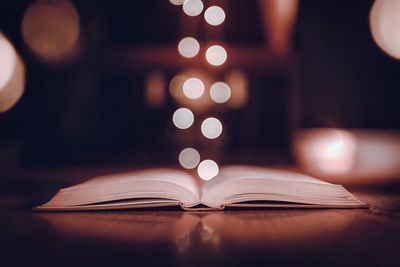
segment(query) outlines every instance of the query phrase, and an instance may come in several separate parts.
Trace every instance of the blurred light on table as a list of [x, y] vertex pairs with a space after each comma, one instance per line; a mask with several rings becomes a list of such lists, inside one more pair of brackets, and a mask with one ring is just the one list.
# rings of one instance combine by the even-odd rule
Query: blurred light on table
[[183, 10], [186, 15], [191, 16], [198, 16], [203, 10], [204, 6], [202, 1], [200, 0], [185, 0], [183, 4]]
[[216, 118], [211, 117], [204, 120], [201, 125], [201, 131], [204, 136], [209, 139], [214, 139], [220, 136], [222, 132], [223, 128], [222, 123]]
[[204, 14], [204, 17], [207, 23], [213, 26], [217, 26], [223, 23], [225, 19], [225, 13], [223, 9], [221, 7], [217, 6], [212, 6], [208, 8], [207, 9]]
[[80, 32], [80, 20], [79, 15], [73, 4], [66, 0], [36, 0], [27, 9], [22, 20], [22, 35], [25, 42], [30, 49], [42, 60], [48, 62], [54, 62], [66, 59], [72, 55], [77, 45]]
[[0, 112], [5, 112], [12, 108], [22, 96], [24, 91], [25, 81], [25, 68], [23, 63], [13, 46], [5, 36], [0, 32]]
[[150, 73], [147, 78], [145, 86], [145, 98], [148, 105], [154, 108], [158, 108], [162, 106], [164, 104], [165, 100], [165, 93], [166, 83], [164, 77], [164, 75], [160, 72], [156, 71]]
[[208, 159], [207, 160], [203, 160], [198, 166], [198, 169], [197, 169], [199, 177], [204, 180], [206, 181], [210, 180], [216, 176], [217, 176], [219, 172], [219, 168], [217, 163], [215, 161]]
[[216, 103], [224, 103], [228, 101], [230, 99], [231, 95], [231, 90], [229, 86], [226, 83], [222, 82], [217, 82], [213, 84], [210, 89], [210, 96], [212, 100]]
[[360, 129], [356, 130], [318, 129], [303, 129], [296, 133], [294, 142], [295, 156], [303, 168], [307, 171], [315, 175], [326, 178], [335, 182], [351, 183], [362, 182], [382, 182], [387, 178], [400, 177], [400, 132], [396, 131], [382, 130], [364, 130]]
[[179, 155], [179, 162], [181, 166], [187, 169], [193, 169], [197, 167], [200, 161], [200, 156], [199, 152], [195, 149], [193, 148], [186, 148], [182, 150]]
[[199, 98], [203, 95], [204, 91], [204, 83], [198, 78], [193, 77], [186, 80], [183, 85], [183, 91], [186, 97], [190, 98], [191, 99], [195, 99]]
[[191, 37], [185, 37], [179, 42], [178, 46], [178, 50], [181, 56], [182, 56], [186, 58], [192, 58], [196, 56], [199, 52], [200, 48], [200, 44], [199, 43], [195, 38]]
[[180, 129], [186, 129], [190, 127], [193, 124], [194, 120], [194, 116], [192, 112], [192, 111], [187, 108], [180, 108], [174, 112], [173, 117], [173, 122], [176, 127]]
[[222, 46], [218, 45], [213, 45], [208, 48], [206, 52], [206, 59], [208, 63], [214, 66], [219, 66], [223, 64], [224, 64], [227, 59], [227, 53], [225, 49]]
[[369, 21], [370, 19], [370, 27], [372, 35], [374, 40], [381, 49], [385, 52], [391, 56], [400, 60], [400, 1], [396, 0], [376, 0], [373, 4], [370, 14]]

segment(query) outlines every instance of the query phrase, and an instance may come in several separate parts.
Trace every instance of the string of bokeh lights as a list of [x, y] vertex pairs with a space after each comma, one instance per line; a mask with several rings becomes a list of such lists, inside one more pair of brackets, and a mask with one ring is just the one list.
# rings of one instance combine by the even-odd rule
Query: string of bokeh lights
[[[204, 80], [208, 77], [201, 77], [195, 73], [190, 73], [179, 82], [184, 96], [190, 101], [197, 101], [201, 102], [201, 98], [209, 97], [215, 104], [222, 104], [227, 102], [231, 97], [231, 88], [225, 81], [217, 81], [206, 87]], [[213, 159], [202, 159], [200, 154], [194, 147], [186, 147], [180, 153], [178, 159], [181, 166], [186, 169], [195, 169], [197, 166], [197, 172], [200, 178], [204, 180], [209, 180], [216, 176], [219, 172], [219, 166]], [[179, 41], [178, 46], [178, 51], [181, 56], [188, 59], [194, 58], [200, 53], [201, 45], [199, 41], [193, 36], [186, 36]], [[201, 123], [200, 131], [203, 136], [208, 139], [216, 139], [221, 136], [223, 129], [223, 125], [220, 119], [213, 117], [209, 117], [204, 119]], [[228, 56], [225, 48], [221, 45], [213, 44], [206, 49], [204, 55], [207, 63], [214, 67], [222, 66], [226, 61]], [[188, 107], [177, 108], [173, 115], [173, 123], [178, 129], [183, 130], [190, 128], [194, 124], [195, 114]], [[200, 15], [204, 9], [204, 3], [200, 0], [186, 0], [182, 1], [176, 0], [169, 0], [173, 5], [182, 6], [183, 12], [188, 16], [192, 17]], [[204, 13], [204, 20], [211, 26], [216, 27], [222, 24], [225, 20], [225, 11], [220, 7], [214, 5], [207, 8]], [[173, 88], [175, 81], [180, 78], [179, 75], [172, 79], [171, 83]], [[205, 96], [208, 91], [209, 96]]]

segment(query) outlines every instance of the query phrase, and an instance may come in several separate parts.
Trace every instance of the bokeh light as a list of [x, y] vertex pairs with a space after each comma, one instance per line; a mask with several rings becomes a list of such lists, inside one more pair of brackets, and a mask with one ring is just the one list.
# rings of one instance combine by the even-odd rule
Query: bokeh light
[[231, 70], [225, 77], [225, 81], [227, 82], [231, 89], [231, 96], [227, 104], [232, 108], [241, 108], [245, 106], [247, 104], [249, 96], [249, 92], [248, 79], [246, 75], [241, 71], [237, 70]]
[[192, 148], [186, 148], [182, 150], [179, 155], [179, 162], [182, 167], [188, 169], [193, 169], [197, 167], [200, 161], [200, 155], [198, 151], [196, 149]]
[[192, 58], [196, 56], [199, 52], [200, 48], [200, 44], [199, 43], [195, 38], [191, 37], [185, 37], [179, 42], [178, 46], [178, 50], [181, 56], [182, 56], [186, 58]]
[[12, 45], [4, 35], [0, 31], [0, 112], [5, 112], [12, 108], [22, 96], [24, 91], [25, 81], [25, 70], [24, 65], [17, 53]]
[[169, 84], [169, 91], [173, 99], [178, 105], [186, 107], [197, 113], [203, 113], [207, 111], [216, 104], [210, 99], [209, 93], [203, 93], [199, 98], [195, 99], [188, 98], [185, 94], [183, 90], [183, 86], [185, 82], [190, 78], [196, 77], [201, 80], [204, 85], [204, 89], [209, 88], [214, 81], [212, 75], [211, 77], [210, 72], [200, 69], [194, 68], [196, 69], [185, 69], [174, 76], [171, 80]]
[[72, 55], [77, 44], [80, 32], [80, 21], [78, 13], [72, 3], [66, 0], [37, 0], [30, 5], [23, 16], [22, 25], [22, 35], [25, 42], [32, 51], [43, 60], [51, 62], [62, 60]]
[[400, 59], [400, 30], [399, 32], [400, 24], [400, 1], [396, 0], [376, 0], [373, 5], [370, 14], [370, 27], [372, 35], [374, 40], [381, 49], [388, 54], [395, 58]]
[[196, 99], [202, 96], [204, 92], [204, 84], [199, 78], [195, 78], [193, 77], [186, 80], [183, 85], [183, 91], [186, 97], [190, 98], [191, 99]]
[[147, 78], [145, 86], [145, 99], [149, 106], [156, 108], [160, 107], [164, 104], [165, 98], [165, 91], [166, 83], [164, 77], [164, 75], [160, 72], [155, 71], [155, 72], [150, 73], [148, 77]]
[[355, 142], [350, 134], [344, 131], [335, 130], [326, 133], [326, 135], [322, 136], [316, 140], [312, 145], [312, 151], [315, 155], [316, 159], [316, 163], [319, 169], [326, 172], [330, 172], [341, 173], [350, 170], [353, 165], [354, 154], [355, 148]]
[[299, 160], [304, 166], [305, 168], [322, 175], [334, 175], [343, 174], [349, 171], [353, 168], [355, 161], [355, 151], [357, 146], [357, 142], [353, 135], [347, 131], [343, 130], [329, 129], [315, 129], [315, 130], [301, 134], [296, 134], [296, 153]]
[[190, 127], [193, 124], [194, 120], [194, 116], [192, 112], [192, 111], [187, 108], [180, 108], [174, 112], [173, 117], [173, 122], [176, 127], [180, 129], [186, 129]]
[[216, 118], [211, 117], [204, 120], [201, 125], [201, 131], [204, 136], [209, 139], [214, 139], [220, 136], [223, 130], [222, 123]]
[[205, 19], [207, 23], [213, 26], [217, 26], [223, 23], [225, 19], [225, 13], [223, 9], [221, 7], [217, 6], [211, 6], [205, 11], [204, 16]]
[[169, 0], [171, 4], [172, 3], [174, 5], [179, 6], [180, 5], [184, 5], [182, 4], [186, 1], [184, 0]]
[[207, 181], [211, 180], [213, 178], [218, 175], [219, 171], [219, 169], [218, 165], [215, 161], [208, 159], [207, 160], [203, 160], [198, 166], [198, 169], [197, 169], [199, 177], [204, 180]]
[[189, 16], [198, 16], [203, 10], [204, 6], [202, 1], [200, 0], [185, 0], [183, 4], [183, 12]]
[[227, 59], [227, 53], [225, 49], [222, 46], [218, 45], [213, 45], [208, 48], [206, 52], [206, 59], [208, 63], [214, 66], [219, 66], [223, 64]]
[[210, 89], [210, 96], [213, 101], [217, 103], [223, 103], [227, 102], [230, 98], [231, 94], [231, 90], [228, 84], [227, 84], [223, 82], [217, 82], [213, 84]]

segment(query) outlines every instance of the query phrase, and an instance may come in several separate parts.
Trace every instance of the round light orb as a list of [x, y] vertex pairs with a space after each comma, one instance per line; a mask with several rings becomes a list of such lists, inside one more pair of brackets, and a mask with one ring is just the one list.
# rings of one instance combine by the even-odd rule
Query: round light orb
[[219, 168], [217, 163], [215, 161], [208, 159], [207, 160], [203, 160], [198, 166], [198, 167], [197, 171], [200, 178], [206, 181], [208, 181], [217, 176], [219, 172]]
[[186, 108], [180, 108], [174, 112], [173, 117], [173, 122], [176, 127], [180, 129], [186, 129], [190, 127], [193, 124], [194, 120], [194, 116], [191, 110], [190, 110]]
[[197, 167], [200, 161], [200, 155], [198, 151], [196, 149], [192, 148], [186, 148], [182, 150], [179, 155], [179, 162], [182, 167], [186, 169], [193, 169]]
[[206, 59], [208, 63], [214, 66], [219, 66], [223, 64], [227, 59], [227, 53], [225, 49], [222, 46], [218, 45], [213, 45], [208, 48], [206, 52]]
[[183, 10], [186, 15], [191, 16], [198, 16], [203, 10], [204, 6], [202, 1], [200, 0], [185, 0], [183, 4]]
[[178, 46], [178, 50], [181, 56], [182, 56], [186, 58], [192, 58], [196, 56], [199, 52], [200, 48], [200, 44], [199, 43], [195, 38], [191, 37], [185, 37], [179, 42]]
[[205, 19], [207, 23], [213, 26], [217, 26], [223, 23], [225, 19], [225, 13], [223, 9], [221, 7], [217, 6], [211, 6], [205, 11], [204, 16]]
[[171, 4], [172, 3], [174, 5], [179, 6], [180, 5], [184, 5], [182, 4], [186, 1], [184, 0], [169, 0]]
[[231, 90], [228, 84], [227, 84], [223, 82], [217, 82], [213, 84], [210, 89], [210, 96], [212, 100], [216, 103], [224, 103], [228, 101], [230, 99], [231, 95]]
[[72, 3], [66, 0], [36, 0], [27, 9], [22, 20], [22, 37], [29, 48], [38, 56], [43, 60], [51, 62], [62, 60], [70, 56], [77, 44], [80, 32], [80, 21], [78, 13]]
[[196, 78], [190, 78], [186, 80], [183, 85], [183, 91], [185, 96], [191, 99], [196, 99], [200, 98], [203, 95], [204, 91], [204, 84], [200, 79]]
[[211, 117], [204, 120], [201, 125], [201, 131], [204, 136], [209, 139], [214, 139], [220, 136], [223, 130], [222, 123], [216, 118]]
[[7, 111], [13, 107], [23, 95], [25, 83], [25, 68], [23, 63], [12, 45], [4, 35], [0, 31], [0, 112], [4, 112]]
[[371, 33], [373, 38], [376, 43], [384, 52], [393, 57], [400, 60], [400, 30], [399, 32], [400, 24], [400, 1], [396, 0], [376, 0], [373, 5], [369, 17]]

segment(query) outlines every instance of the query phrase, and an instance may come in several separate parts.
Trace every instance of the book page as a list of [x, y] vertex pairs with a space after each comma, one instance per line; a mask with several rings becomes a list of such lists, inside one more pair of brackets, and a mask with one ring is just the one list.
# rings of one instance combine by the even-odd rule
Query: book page
[[123, 200], [136, 199], [140, 199], [143, 206], [143, 200], [148, 199], [149, 204], [154, 204], [155, 199], [158, 203], [161, 200], [171, 200], [187, 205], [196, 205], [199, 201], [199, 190], [195, 179], [190, 175], [184, 172], [173, 169], [161, 168], [145, 170], [96, 177], [74, 186], [62, 189], [47, 203], [41, 207], [67, 207], [97, 204], [115, 206], [115, 203], [106, 203]]
[[269, 201], [295, 203], [326, 206], [342, 206], [361, 205], [365, 204], [356, 199], [340, 185], [336, 185], [328, 183], [307, 175], [283, 170], [250, 166], [242, 166], [238, 165], [223, 168], [218, 176], [212, 180], [204, 184], [201, 197], [203, 203], [210, 206], [215, 207], [236, 203], [247, 202], [246, 206], [256, 206], [255, 201]]

